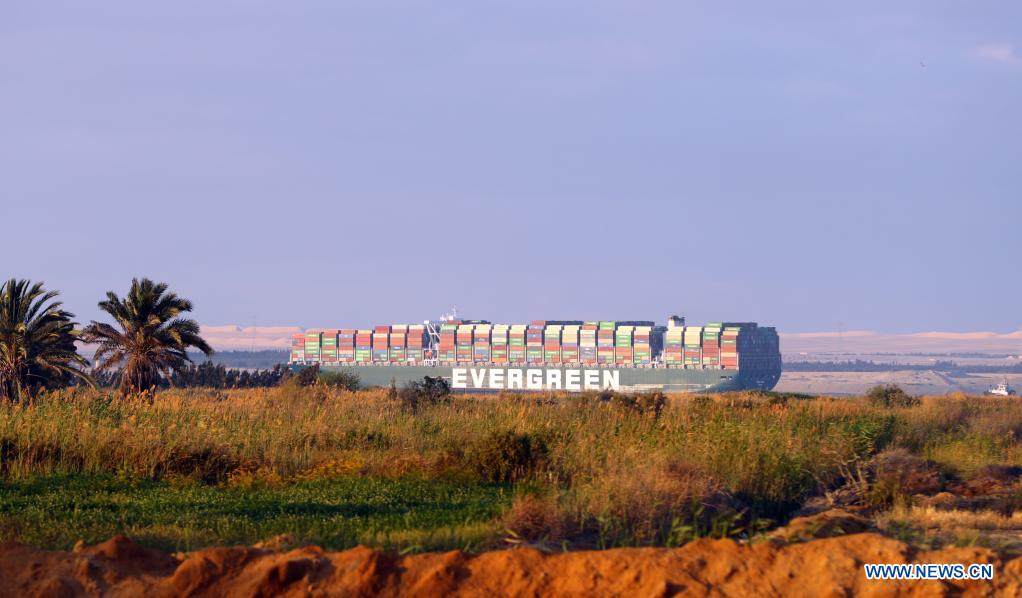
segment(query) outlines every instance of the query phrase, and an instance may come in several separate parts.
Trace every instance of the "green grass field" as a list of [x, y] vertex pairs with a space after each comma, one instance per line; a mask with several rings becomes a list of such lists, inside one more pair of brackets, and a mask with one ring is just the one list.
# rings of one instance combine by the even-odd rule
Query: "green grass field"
[[52, 549], [70, 549], [79, 539], [92, 544], [122, 532], [149, 545], [176, 552], [217, 545], [252, 544], [285, 534], [335, 550], [364, 543], [400, 550], [456, 547], [470, 550], [494, 537], [493, 519], [511, 503], [507, 488], [491, 484], [441, 482], [421, 479], [382, 479], [352, 476], [299, 482], [276, 488], [227, 488], [197, 484], [174, 485], [161, 481], [130, 479], [109, 475], [59, 475], [9, 482], [0, 487], [0, 524], [17, 533], [21, 541]]
[[125, 533], [147, 544], [172, 549], [266, 541], [280, 534], [335, 549], [361, 543], [395, 550], [483, 548], [499, 545], [506, 534], [569, 547], [672, 546], [694, 536], [746, 535], [761, 527], [781, 524], [808, 499], [842, 483], [845, 472], [858, 470], [886, 451], [903, 450], [929, 462], [948, 480], [965, 480], [989, 465], [1022, 465], [1022, 412], [1012, 399], [961, 396], [929, 397], [907, 404], [879, 404], [863, 398], [835, 399], [757, 393], [670, 397], [662, 409], [631, 397], [529, 395], [457, 396], [441, 403], [410, 408], [381, 389], [350, 392], [332, 387], [226, 390], [173, 390], [123, 401], [97, 391], [61, 390], [24, 403], [0, 405], [0, 536], [57, 549]]

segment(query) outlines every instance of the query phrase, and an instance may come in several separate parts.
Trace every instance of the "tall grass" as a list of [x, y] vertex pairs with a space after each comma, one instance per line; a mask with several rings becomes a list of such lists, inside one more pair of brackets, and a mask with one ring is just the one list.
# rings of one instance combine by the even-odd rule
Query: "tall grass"
[[558, 527], [564, 535], [589, 536], [602, 545], [664, 544], [693, 531], [718, 526], [747, 526], [757, 518], [780, 520], [804, 500], [838, 479], [838, 463], [867, 458], [887, 446], [903, 446], [942, 465], [952, 475], [965, 475], [989, 463], [1022, 464], [1018, 433], [1022, 431], [1022, 415], [1010, 400], [972, 397], [924, 398], [918, 406], [890, 407], [873, 405], [864, 399], [786, 400], [754, 394], [671, 398], [660, 414], [643, 412], [593, 397], [537, 395], [460, 396], [451, 401], [410, 411], [380, 389], [352, 392], [341, 389], [286, 387], [227, 391], [175, 390], [122, 401], [95, 391], [67, 390], [41, 396], [29, 403], [0, 406], [0, 475], [9, 480], [56, 474], [117, 474], [148, 479], [188, 478], [203, 483], [236, 487], [353, 475], [498, 482], [515, 485], [521, 493], [539, 495], [564, 523]]

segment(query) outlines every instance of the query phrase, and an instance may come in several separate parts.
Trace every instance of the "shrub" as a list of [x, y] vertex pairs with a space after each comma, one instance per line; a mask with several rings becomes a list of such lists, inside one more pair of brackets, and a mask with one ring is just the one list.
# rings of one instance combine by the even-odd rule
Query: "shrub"
[[943, 480], [935, 465], [901, 448], [886, 450], [874, 458], [874, 479], [867, 496], [867, 504], [876, 508], [884, 508], [899, 504], [906, 505], [911, 502], [911, 495], [938, 492], [943, 486]]
[[467, 457], [473, 469], [481, 480], [498, 483], [518, 482], [525, 479], [543, 466], [547, 461], [549, 450], [546, 441], [537, 434], [524, 434], [511, 431], [494, 431], [477, 442], [468, 453]]
[[908, 394], [899, 386], [895, 384], [888, 385], [878, 385], [870, 389], [867, 394], [867, 398], [872, 405], [885, 408], [894, 408], [913, 407], [920, 403], [919, 399]]
[[342, 371], [327, 371], [320, 374], [319, 378], [322, 383], [329, 387], [338, 388], [350, 391], [358, 390], [360, 386], [360, 380], [357, 374], [351, 372], [340, 370]]
[[418, 411], [420, 407], [436, 405], [442, 403], [448, 402], [450, 397], [450, 386], [445, 378], [425, 376], [421, 382], [411, 382], [398, 392], [394, 387], [387, 395], [391, 398], [398, 398], [401, 402], [402, 408], [408, 411], [414, 412]]
[[695, 395], [688, 399], [688, 404], [691, 409], [699, 411], [710, 409], [714, 406], [714, 400], [712, 396], [699, 394], [701, 395]]
[[304, 368], [291, 378], [292, 384], [302, 387], [307, 387], [315, 385], [319, 379], [319, 364]]
[[659, 419], [666, 403], [665, 395], [661, 392], [651, 392], [653, 393], [633, 394], [610, 393], [600, 398], [608, 397], [611, 404], [623, 409], [641, 414], [646, 414], [650, 415], [655, 419]]
[[569, 519], [568, 514], [559, 506], [553, 497], [540, 497], [532, 494], [516, 497], [511, 507], [503, 516], [501, 520], [502, 525], [513, 537], [528, 541], [539, 541], [558, 542], [562, 540], [568, 535]]

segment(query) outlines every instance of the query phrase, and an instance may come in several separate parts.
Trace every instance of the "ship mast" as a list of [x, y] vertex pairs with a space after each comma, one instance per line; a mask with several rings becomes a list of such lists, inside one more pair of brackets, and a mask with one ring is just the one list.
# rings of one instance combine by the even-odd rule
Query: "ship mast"
[[429, 338], [428, 345], [428, 349], [432, 357], [427, 359], [423, 359], [424, 364], [428, 366], [435, 366], [439, 364], [439, 352], [440, 326], [446, 322], [457, 319], [457, 309], [454, 305], [450, 312], [442, 314], [439, 320], [425, 320], [424, 323]]

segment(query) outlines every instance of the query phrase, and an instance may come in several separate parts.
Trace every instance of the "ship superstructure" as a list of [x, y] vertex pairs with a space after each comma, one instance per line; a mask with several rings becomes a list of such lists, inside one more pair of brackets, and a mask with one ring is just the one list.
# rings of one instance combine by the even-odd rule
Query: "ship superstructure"
[[1006, 377], [1000, 383], [987, 391], [987, 394], [998, 396], [1013, 396], [1016, 394], [1014, 389], [1010, 388]]

